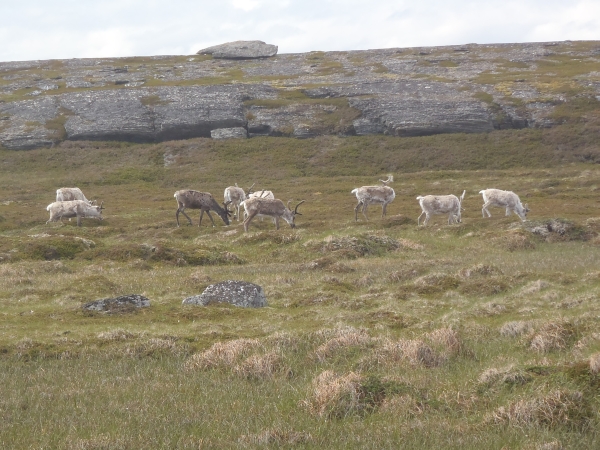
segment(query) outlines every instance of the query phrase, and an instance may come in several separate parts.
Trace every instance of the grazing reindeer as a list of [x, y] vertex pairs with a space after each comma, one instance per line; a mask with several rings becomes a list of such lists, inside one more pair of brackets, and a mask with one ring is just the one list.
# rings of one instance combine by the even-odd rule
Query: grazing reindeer
[[224, 202], [229, 202], [233, 207], [235, 212], [234, 216], [239, 222], [240, 218], [240, 211], [241, 203], [253, 193], [252, 189], [255, 183], [247, 189], [247, 193], [241, 188], [239, 188], [236, 182], [235, 186], [230, 186], [225, 189], [224, 194]]
[[290, 210], [289, 205], [291, 201], [288, 201], [287, 208], [281, 200], [275, 199], [255, 198], [248, 199], [243, 203], [247, 217], [243, 223], [245, 232], [248, 232], [248, 227], [253, 218], [258, 215], [269, 216], [274, 219], [277, 231], [279, 228], [279, 219], [282, 218], [293, 228], [296, 226], [294, 222], [296, 215], [302, 215], [296, 211], [300, 205], [305, 202], [304, 200], [297, 204], [293, 211]]
[[50, 222], [55, 222], [59, 220], [62, 222], [62, 217], [69, 218], [77, 217], [77, 226], [81, 227], [81, 219], [87, 217], [102, 220], [103, 201], [100, 206], [90, 205], [88, 201], [78, 200], [73, 200], [71, 201], [60, 201], [49, 204], [46, 209], [50, 213], [50, 217], [46, 224]]
[[460, 198], [459, 198], [454, 195], [444, 195], [440, 196], [430, 195], [417, 197], [422, 210], [421, 214], [418, 218], [418, 225], [420, 225], [420, 220], [424, 213], [426, 215], [423, 226], [426, 226], [431, 216], [431, 215], [442, 214], [449, 214], [448, 219], [448, 224], [452, 224], [453, 222], [460, 223], [461, 221], [461, 214], [462, 204], [466, 191], [463, 192]]
[[61, 188], [56, 191], [56, 202], [64, 201], [68, 201], [81, 200], [86, 202], [92, 205], [96, 203], [96, 200], [92, 201], [88, 200], [80, 189], [75, 187], [76, 188]]
[[213, 227], [215, 227], [214, 221], [210, 213], [211, 210], [216, 212], [222, 219], [226, 225], [229, 225], [229, 217], [231, 213], [227, 208], [229, 202], [225, 202], [222, 208], [210, 193], [199, 192], [194, 190], [178, 190], [174, 195], [178, 203], [178, 207], [176, 214], [177, 225], [179, 228], [179, 213], [181, 212], [188, 220], [190, 225], [192, 225], [192, 221], [189, 216], [185, 213], [185, 208], [194, 209], [199, 209], [201, 210], [198, 227], [200, 227], [204, 212], [206, 212], [212, 223]]
[[259, 197], [257, 198], [273, 199], [275, 198], [273, 192], [268, 190], [259, 190], [248, 195], [248, 198]]
[[351, 193], [356, 195], [358, 202], [355, 208], [355, 221], [357, 221], [358, 210], [361, 209], [362, 213], [365, 217], [368, 221], [367, 209], [370, 204], [382, 204], [382, 219], [386, 214], [386, 206], [393, 201], [395, 197], [395, 193], [393, 189], [386, 184], [393, 182], [393, 175], [388, 175], [388, 180], [380, 180], [383, 184], [383, 186], [365, 186], [352, 190]]
[[530, 211], [527, 204], [523, 205], [522, 204], [518, 196], [514, 192], [495, 189], [486, 189], [479, 192], [483, 196], [484, 204], [482, 210], [482, 214], [485, 219], [487, 213], [487, 217], [492, 217], [487, 207], [492, 206], [503, 207], [506, 211], [505, 215], [509, 217], [511, 210], [523, 220], [521, 221], [526, 221], [527, 213]]

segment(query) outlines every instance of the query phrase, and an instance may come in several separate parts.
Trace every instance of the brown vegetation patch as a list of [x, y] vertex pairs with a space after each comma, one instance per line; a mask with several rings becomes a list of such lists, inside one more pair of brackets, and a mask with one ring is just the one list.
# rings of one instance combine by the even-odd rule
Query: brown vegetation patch
[[365, 380], [362, 375], [352, 372], [342, 375], [338, 375], [331, 370], [327, 370], [318, 375], [312, 382], [311, 394], [308, 399], [303, 402], [311, 414], [321, 417], [328, 418], [334, 417], [337, 418], [345, 417], [353, 413], [360, 412], [365, 408], [361, 403], [361, 392], [360, 388], [361, 382]]
[[371, 338], [366, 330], [349, 327], [338, 330], [337, 336], [330, 339], [318, 347], [315, 351], [315, 356], [319, 361], [323, 361], [350, 347], [367, 347], [371, 342]]
[[510, 337], [515, 337], [531, 333], [533, 330], [533, 326], [531, 322], [527, 321], [511, 321], [502, 325], [500, 329], [500, 335]]
[[278, 354], [274, 352], [270, 352], [263, 355], [253, 354], [233, 369], [236, 374], [249, 379], [268, 379], [273, 377], [277, 374], [283, 373], [287, 375], [291, 374], [291, 368], [285, 368], [282, 357]]
[[242, 435], [237, 442], [241, 445], [249, 445], [253, 446], [258, 445], [274, 445], [278, 447], [283, 446], [292, 445], [307, 444], [313, 441], [312, 434], [301, 431], [293, 431], [295, 430], [271, 428], [256, 434]]
[[530, 232], [542, 238], [547, 242], [580, 241], [589, 241], [598, 235], [598, 232], [593, 225], [589, 227], [589, 221], [587, 222], [588, 226], [583, 226], [567, 219], [556, 218], [554, 219], [539, 221], [529, 221], [523, 224], [524, 228]]
[[392, 363], [405, 362], [413, 366], [422, 366], [429, 368], [438, 366], [444, 362], [445, 358], [436, 352], [422, 340], [408, 340], [402, 339], [395, 341], [386, 339], [372, 351], [372, 355], [367, 358], [372, 359], [377, 363], [386, 365]]
[[489, 386], [500, 385], [522, 385], [532, 380], [532, 376], [525, 371], [520, 369], [516, 369], [513, 365], [501, 368], [490, 368], [481, 373], [478, 379], [479, 383]]
[[109, 341], [123, 341], [138, 337], [137, 333], [130, 332], [119, 328], [113, 330], [102, 332], [97, 335], [98, 339]]
[[317, 259], [301, 265], [300, 268], [302, 270], [312, 270], [325, 271], [335, 273], [347, 273], [352, 272], [355, 270], [348, 266], [329, 257], [323, 257]]
[[455, 355], [461, 352], [464, 348], [462, 341], [457, 331], [451, 328], [440, 328], [426, 334], [426, 339], [431, 343], [438, 346], [441, 346], [446, 354]]
[[460, 280], [453, 276], [443, 273], [432, 273], [420, 277], [415, 280], [413, 284], [416, 292], [420, 294], [428, 295], [440, 293], [458, 288], [460, 284]]
[[390, 237], [383, 235], [367, 234], [356, 236], [339, 236], [331, 235], [326, 238], [319, 247], [321, 251], [327, 253], [334, 253], [339, 256], [351, 259], [368, 255], [373, 256], [380, 256], [387, 252], [399, 249], [401, 245], [399, 241]]
[[536, 246], [535, 242], [531, 235], [522, 230], [512, 230], [494, 239], [493, 242], [500, 247], [511, 252], [516, 251], [533, 250]]
[[245, 339], [244, 338], [225, 342], [217, 342], [209, 349], [203, 352], [197, 353], [193, 355], [185, 362], [185, 369], [198, 369], [202, 370], [223, 367], [232, 367], [237, 363], [238, 359], [246, 355], [252, 350], [261, 346], [259, 340], [255, 339]]
[[570, 339], [574, 337], [575, 333], [574, 327], [571, 323], [564, 321], [560, 322], [550, 322], [543, 325], [532, 338], [530, 342], [529, 348], [541, 353], [546, 353], [555, 350], [561, 350], [566, 348]]
[[459, 271], [458, 275], [463, 278], [480, 277], [485, 277], [499, 275], [503, 274], [502, 270], [497, 267], [493, 265], [479, 264], [468, 268], [464, 268]]
[[596, 353], [590, 357], [589, 363], [590, 371], [592, 374], [596, 375], [600, 374], [600, 353]]
[[592, 416], [592, 412], [586, 397], [579, 391], [556, 390], [544, 396], [532, 399], [526, 399], [518, 400], [506, 406], [502, 406], [492, 413], [491, 419], [494, 423], [517, 427], [542, 427], [552, 429], [565, 428], [583, 430]]

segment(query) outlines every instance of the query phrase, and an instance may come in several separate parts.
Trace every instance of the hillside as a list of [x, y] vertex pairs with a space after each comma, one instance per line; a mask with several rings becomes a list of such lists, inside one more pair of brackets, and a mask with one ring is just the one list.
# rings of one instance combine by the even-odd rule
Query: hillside
[[598, 114], [600, 91], [600, 43], [596, 41], [450, 46], [339, 52], [313, 52], [302, 54], [281, 54], [270, 58], [247, 60], [220, 59], [207, 55], [58, 60], [0, 63], [0, 144], [9, 149], [24, 149], [52, 145], [64, 140], [108, 140], [151, 142], [198, 137], [224, 137], [287, 136], [303, 138], [324, 135], [367, 135], [418, 136], [445, 133], [478, 133], [501, 129], [548, 128], [572, 119], [583, 119], [588, 113]]
[[[285, 55], [259, 61], [219, 60], [206, 56], [2, 63], [0, 120], [0, 308], [0, 448], [143, 449], [305, 448], [310, 449], [502, 449], [551, 450], [600, 448], [600, 167], [600, 120], [597, 42], [552, 43]], [[210, 192], [221, 203], [225, 186], [272, 190], [282, 201], [302, 202], [294, 229], [256, 218], [246, 233], [240, 221], [198, 224], [199, 210], [187, 210], [195, 226], [176, 225], [174, 192], [182, 188]], [[263, 287], [268, 307], [243, 308], [217, 302], [202, 306], [182, 302], [225, 279], [252, 282]], [[103, 220], [48, 222], [47, 206], [62, 186], [79, 186], [88, 198], [103, 202]], [[462, 223], [449, 225], [447, 215], [434, 216], [428, 226], [418, 226], [419, 195], [463, 193]], [[383, 219], [376, 204], [355, 222], [353, 188], [375, 184], [391, 173], [396, 196]], [[482, 188], [510, 189], [531, 209], [525, 222], [499, 208], [490, 208], [492, 218], [482, 218]], [[86, 302], [132, 294], [145, 296], [150, 306], [115, 308], [107, 312], [84, 309]]]

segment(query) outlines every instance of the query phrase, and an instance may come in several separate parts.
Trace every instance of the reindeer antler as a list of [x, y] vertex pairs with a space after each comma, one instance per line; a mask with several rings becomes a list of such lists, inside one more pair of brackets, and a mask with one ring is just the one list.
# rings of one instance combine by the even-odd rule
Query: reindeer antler
[[299, 201], [298, 206], [297, 204], [294, 211], [294, 215], [302, 215], [302, 214], [297, 212], [298, 207], [303, 203], [306, 201], [304, 200], [300, 202]]
[[380, 180], [382, 179], [378, 180], [383, 183], [385, 185], [386, 185], [391, 182], [393, 182], [393, 175], [388, 175], [388, 179], [386, 180]]

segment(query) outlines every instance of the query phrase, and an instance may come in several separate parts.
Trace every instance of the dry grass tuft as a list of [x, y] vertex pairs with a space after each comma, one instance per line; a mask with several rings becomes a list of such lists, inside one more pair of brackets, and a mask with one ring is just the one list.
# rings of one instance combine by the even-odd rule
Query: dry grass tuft
[[387, 277], [389, 281], [394, 283], [407, 281], [415, 278], [421, 274], [418, 270], [411, 268], [404, 268], [393, 272]]
[[374, 358], [378, 364], [386, 364], [400, 362], [406, 362], [413, 366], [423, 366], [429, 368], [438, 366], [445, 361], [445, 357], [438, 354], [422, 340], [405, 340], [403, 339], [396, 341], [385, 339], [383, 344], [375, 349], [371, 358]]
[[592, 412], [583, 394], [578, 391], [571, 391], [557, 390], [541, 397], [527, 400], [518, 400], [507, 406], [502, 406], [492, 413], [491, 419], [494, 423], [507, 425], [513, 427], [541, 427], [553, 429], [564, 427], [571, 429], [583, 429], [591, 418]]
[[342, 375], [336, 375], [331, 369], [323, 372], [313, 380], [310, 397], [306, 400], [303, 403], [311, 414], [325, 418], [341, 418], [356, 413], [361, 412], [365, 406], [361, 401], [361, 383], [364, 379], [362, 375], [352, 372]]
[[251, 350], [261, 346], [260, 340], [254, 339], [247, 339], [244, 338], [226, 342], [217, 342], [209, 349], [203, 352], [192, 355], [185, 363], [185, 368], [189, 370], [198, 369], [202, 370], [223, 367], [231, 367], [236, 363], [238, 359], [248, 354]]
[[501, 275], [503, 274], [502, 270], [497, 267], [493, 265], [478, 264], [469, 268], [464, 268], [459, 271], [458, 275], [463, 278], [468, 278], [478, 276], [484, 276]]
[[121, 352], [126, 356], [137, 358], [140, 357], [157, 356], [164, 355], [179, 356], [184, 355], [187, 351], [187, 346], [179, 344], [176, 338], [172, 337], [165, 338], [151, 338], [147, 340], [128, 345]]
[[567, 347], [568, 341], [574, 334], [573, 326], [568, 322], [549, 322], [542, 326], [536, 334], [532, 337], [530, 344], [530, 349], [534, 350], [541, 353], [546, 353], [550, 351], [563, 349]]
[[242, 445], [274, 445], [278, 446], [306, 444], [313, 441], [313, 436], [309, 433], [283, 429], [267, 429], [259, 433], [255, 434], [244, 435], [239, 438], [238, 443]]
[[300, 270], [309, 270], [324, 271], [336, 273], [349, 273], [355, 271], [352, 268], [329, 257], [322, 257], [304, 264], [300, 265]]
[[350, 327], [337, 330], [337, 335], [324, 343], [315, 350], [315, 356], [317, 360], [322, 361], [326, 360], [339, 352], [350, 347], [364, 347], [370, 344], [372, 340], [367, 331], [363, 329], [357, 329]]
[[533, 326], [531, 322], [527, 321], [511, 321], [504, 324], [500, 329], [500, 335], [510, 337], [515, 337], [531, 333], [533, 330]]
[[107, 341], [121, 341], [130, 339], [134, 338], [138, 336], [138, 334], [125, 330], [118, 328], [120, 329], [116, 329], [99, 333], [96, 338]]
[[248, 379], [268, 379], [272, 378], [279, 373], [291, 374], [291, 369], [284, 367], [283, 360], [281, 356], [274, 352], [270, 352], [263, 355], [252, 355], [234, 368], [234, 373]]
[[536, 245], [534, 240], [529, 234], [525, 234], [522, 230], [513, 230], [499, 237], [494, 239], [494, 242], [500, 247], [511, 252], [516, 251], [531, 250], [535, 249]]
[[481, 373], [478, 379], [478, 383], [490, 386], [504, 384], [509, 385], [521, 385], [531, 381], [532, 377], [522, 370], [515, 369], [513, 365], [501, 368], [490, 368]]
[[526, 286], [521, 290], [521, 294], [524, 295], [531, 295], [539, 292], [549, 287], [550, 285], [549, 283], [543, 280], [537, 280], [533, 282], [532, 282]]
[[590, 369], [591, 373], [596, 375], [600, 373], [600, 353], [596, 353], [590, 357]]
[[439, 345], [443, 347], [447, 353], [454, 355], [458, 354], [463, 348], [462, 342], [457, 331], [450, 328], [441, 328], [431, 332], [426, 335], [427, 340], [433, 344]]
[[426, 405], [421, 402], [417, 401], [414, 397], [408, 394], [398, 395], [385, 399], [381, 406], [381, 411], [392, 413], [398, 416], [404, 417], [409, 416], [416, 416], [424, 414]]

